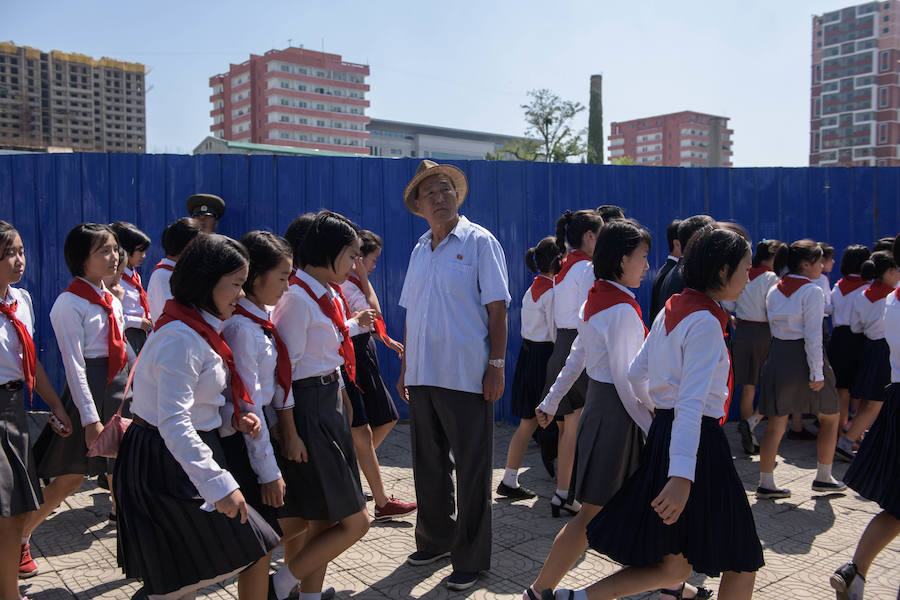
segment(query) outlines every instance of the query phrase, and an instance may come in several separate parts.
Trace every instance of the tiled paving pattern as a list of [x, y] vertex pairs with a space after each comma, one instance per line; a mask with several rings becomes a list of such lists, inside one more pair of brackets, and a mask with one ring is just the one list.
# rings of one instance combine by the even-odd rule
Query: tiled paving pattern
[[[545, 474], [535, 447], [529, 448], [520, 482], [541, 494], [538, 499], [526, 502], [495, 501], [493, 510], [494, 534], [493, 566], [475, 588], [461, 594], [447, 591], [443, 582], [451, 570], [447, 560], [425, 567], [408, 567], [403, 560], [414, 548], [414, 516], [397, 522], [374, 524], [365, 538], [330, 565], [325, 583], [338, 589], [338, 598], [368, 599], [521, 598], [522, 589], [534, 579], [563, 520], [550, 518], [549, 499], [556, 485]], [[745, 458], [740, 451], [734, 423], [725, 427], [737, 456], [736, 465], [748, 492], [768, 564], [757, 575], [755, 597], [768, 600], [821, 599], [835, 598], [827, 579], [833, 570], [852, 556], [858, 537], [879, 507], [852, 494], [825, 496], [813, 493], [810, 488], [815, 468], [815, 443], [784, 440], [776, 474], [778, 485], [792, 488], [793, 497], [783, 501], [756, 501], [752, 494], [758, 479], [758, 460]], [[129, 599], [140, 586], [138, 582], [124, 579], [116, 563], [116, 531], [107, 520], [110, 505], [106, 492], [89, 482], [35, 532], [31, 547], [42, 573], [21, 583], [23, 592], [32, 600], [81, 599]], [[414, 498], [408, 425], [400, 423], [378, 451], [388, 492], [404, 500]], [[884, 600], [896, 598], [900, 579], [900, 541], [896, 541], [881, 554], [869, 574], [866, 598]], [[563, 586], [582, 587], [615, 570], [617, 565], [589, 550], [563, 582]], [[498, 423], [495, 432], [494, 457], [494, 486], [502, 476], [507, 444], [514, 428]], [[211, 599], [238, 598], [234, 580], [205, 590], [199, 597]], [[694, 575], [692, 582], [717, 589], [718, 581]], [[840, 478], [848, 465], [837, 462], [834, 474]], [[276, 566], [281, 566], [281, 554], [276, 550]], [[657, 598], [654, 593], [632, 598]]]

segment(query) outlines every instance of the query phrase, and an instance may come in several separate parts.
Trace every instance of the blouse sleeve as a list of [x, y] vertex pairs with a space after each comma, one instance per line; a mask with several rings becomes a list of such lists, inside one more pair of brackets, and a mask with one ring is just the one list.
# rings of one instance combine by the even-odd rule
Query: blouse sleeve
[[82, 427], [100, 421], [88, 382], [84, 354], [84, 315], [65, 293], [57, 299], [50, 312], [50, 318], [59, 347], [69, 389], [73, 402], [79, 411]]

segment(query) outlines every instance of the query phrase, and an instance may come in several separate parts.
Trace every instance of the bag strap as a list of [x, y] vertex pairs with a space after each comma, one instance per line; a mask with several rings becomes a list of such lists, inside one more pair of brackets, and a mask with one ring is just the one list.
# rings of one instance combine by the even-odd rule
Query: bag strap
[[121, 412], [123, 408], [134, 377], [136, 365], [137, 365], [140, 356], [139, 352], [130, 370], [129, 374], [123, 394], [122, 400], [119, 407], [115, 414], [116, 415], [121, 417]]

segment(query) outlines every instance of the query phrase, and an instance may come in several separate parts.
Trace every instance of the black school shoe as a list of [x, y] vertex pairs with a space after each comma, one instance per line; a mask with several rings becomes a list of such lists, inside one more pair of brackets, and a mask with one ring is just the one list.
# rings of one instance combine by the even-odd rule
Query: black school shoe
[[847, 488], [846, 484], [842, 482], [831, 482], [814, 480], [812, 484], [812, 490], [818, 492], [832, 493], [835, 492], [844, 492]]
[[528, 489], [521, 486], [515, 488], [508, 486], [501, 481], [496, 490], [496, 493], [501, 496], [514, 500], [524, 500], [536, 497], [536, 493]]
[[406, 562], [410, 565], [415, 566], [422, 566], [430, 564], [442, 559], [450, 556], [451, 552], [436, 553], [432, 553], [420, 550], [417, 551], [409, 555]]
[[838, 568], [830, 577], [829, 581], [831, 586], [836, 592], [837, 600], [856, 600], [862, 598], [865, 580], [858, 572], [855, 563], [849, 562]]
[[447, 588], [457, 591], [462, 591], [471, 588], [476, 583], [479, 576], [478, 572], [464, 572], [454, 570], [449, 577], [446, 584]]

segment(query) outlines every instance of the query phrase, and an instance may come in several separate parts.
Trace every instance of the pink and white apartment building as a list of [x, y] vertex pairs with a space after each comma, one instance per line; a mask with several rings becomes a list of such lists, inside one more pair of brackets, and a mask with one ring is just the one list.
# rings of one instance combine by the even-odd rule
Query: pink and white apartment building
[[365, 113], [371, 103], [364, 97], [371, 87], [364, 81], [370, 72], [368, 65], [344, 62], [341, 56], [294, 47], [281, 50], [270, 50], [261, 56], [253, 55], [241, 64], [231, 64], [228, 72], [210, 77], [212, 109], [210, 113], [213, 123], [210, 127], [213, 136], [230, 141], [281, 145], [369, 155], [367, 125], [370, 119]]
[[728, 118], [690, 111], [647, 117], [624, 122], [612, 122], [607, 155], [611, 161], [618, 158], [630, 157], [638, 165], [688, 167], [731, 167], [733, 129], [727, 127]]

